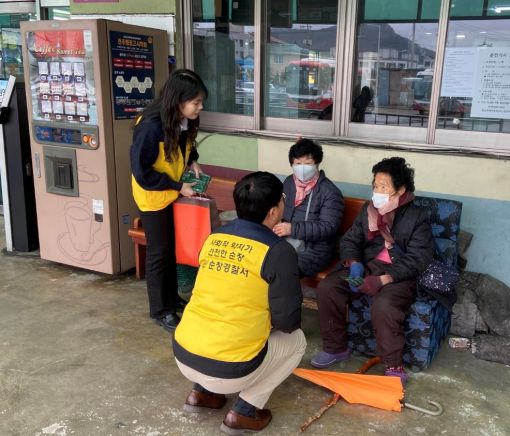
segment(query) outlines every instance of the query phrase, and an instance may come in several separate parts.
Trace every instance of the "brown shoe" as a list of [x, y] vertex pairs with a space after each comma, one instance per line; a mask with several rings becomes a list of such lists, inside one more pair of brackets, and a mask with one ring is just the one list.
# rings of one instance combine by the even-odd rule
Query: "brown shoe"
[[188, 412], [202, 412], [205, 408], [214, 409], [221, 409], [225, 405], [226, 401], [225, 395], [221, 394], [212, 393], [204, 392], [200, 392], [196, 390], [191, 390], [184, 404], [183, 409]]
[[227, 413], [220, 428], [224, 432], [231, 435], [237, 435], [242, 434], [246, 431], [253, 432], [257, 432], [263, 430], [270, 422], [272, 418], [272, 415], [269, 409], [256, 410], [256, 415], [254, 418], [242, 415], [232, 410]]

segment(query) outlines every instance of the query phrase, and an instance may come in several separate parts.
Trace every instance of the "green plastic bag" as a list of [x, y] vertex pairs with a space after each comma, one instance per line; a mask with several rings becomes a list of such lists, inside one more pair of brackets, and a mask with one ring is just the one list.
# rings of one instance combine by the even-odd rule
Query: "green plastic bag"
[[192, 290], [194, 286], [196, 277], [197, 276], [198, 268], [181, 264], [177, 264], [176, 267], [177, 272], [178, 292], [184, 299], [188, 300], [191, 295]]

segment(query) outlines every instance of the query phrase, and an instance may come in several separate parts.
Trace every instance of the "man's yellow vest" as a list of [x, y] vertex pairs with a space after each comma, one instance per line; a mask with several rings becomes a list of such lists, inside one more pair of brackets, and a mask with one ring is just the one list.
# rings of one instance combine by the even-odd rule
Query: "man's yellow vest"
[[262, 266], [271, 244], [264, 231], [260, 229], [261, 237], [257, 238], [257, 226], [263, 226], [237, 220], [237, 227], [245, 225], [251, 229], [255, 226], [255, 231], [248, 232], [249, 237], [227, 233], [232, 224], [219, 230], [227, 232], [215, 233], [209, 236], [201, 249], [199, 270], [191, 299], [176, 330], [174, 339], [180, 347], [193, 355], [224, 362], [248, 362], [255, 358], [263, 351], [269, 336], [271, 327], [268, 294], [269, 285], [261, 276]]

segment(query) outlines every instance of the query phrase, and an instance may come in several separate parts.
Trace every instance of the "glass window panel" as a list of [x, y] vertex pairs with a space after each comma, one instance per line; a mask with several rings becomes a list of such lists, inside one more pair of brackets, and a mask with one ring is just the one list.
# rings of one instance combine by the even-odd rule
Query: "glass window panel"
[[379, 21], [384, 20], [416, 20], [418, 12], [418, 0], [364, 0], [363, 16], [365, 21], [371, 20], [375, 20]]
[[209, 91], [209, 96], [204, 106], [207, 111], [237, 114], [253, 115], [254, 97], [254, 0], [241, 1], [223, 0], [193, 0], [192, 6], [193, 16], [193, 40], [194, 70], [202, 77]]
[[66, 20], [70, 19], [70, 8], [68, 7], [49, 7], [44, 9], [48, 10], [47, 11], [48, 16], [47, 20]]
[[[310, 1], [269, 0], [269, 11], [281, 10], [281, 5], [285, 6], [285, 16], [299, 17], [300, 22], [290, 21], [277, 24], [274, 18], [270, 20], [269, 36], [266, 48], [266, 68], [264, 92], [264, 116], [271, 117], [299, 119], [331, 119], [334, 94], [334, 81], [336, 58], [336, 34], [337, 0], [322, 0], [314, 2], [321, 8], [312, 8]], [[297, 13], [293, 11], [293, 5], [297, 5]], [[336, 18], [331, 25], [332, 17]]]
[[11, 75], [15, 76], [18, 81], [24, 81], [22, 53], [21, 33], [19, 29], [21, 21], [26, 21], [35, 20], [35, 14], [0, 14], [0, 78], [7, 78]]
[[440, 12], [441, 0], [423, 0], [422, 5], [421, 15], [421, 19], [426, 20], [438, 20]]
[[[351, 122], [419, 127], [427, 127], [436, 52], [438, 21], [422, 23], [416, 22], [397, 23], [389, 21], [382, 23], [370, 23], [358, 22], [351, 114]], [[379, 1], [383, 6], [394, 2]]]
[[489, 0], [488, 2], [488, 6], [487, 15], [490, 16], [500, 17], [503, 16], [510, 16], [510, 1], [494, 0]]
[[443, 129], [452, 129], [472, 131], [481, 131], [510, 133], [510, 19], [487, 19], [476, 20], [453, 20], [449, 22], [438, 113], [437, 127]]
[[[314, 23], [323, 25], [328, 24], [336, 24], [337, 20], [337, 4], [329, 0], [298, 0], [296, 9], [297, 15], [297, 22], [306, 24], [310, 24]], [[275, 0], [272, 0], [274, 4]]]
[[450, 12], [450, 17], [481, 17], [483, 13], [483, 6], [484, 0], [452, 0]]
[[215, 17], [215, 3], [207, 0], [197, 0], [193, 2], [192, 7], [192, 11], [193, 17], [198, 19], [198, 21], [214, 21]]

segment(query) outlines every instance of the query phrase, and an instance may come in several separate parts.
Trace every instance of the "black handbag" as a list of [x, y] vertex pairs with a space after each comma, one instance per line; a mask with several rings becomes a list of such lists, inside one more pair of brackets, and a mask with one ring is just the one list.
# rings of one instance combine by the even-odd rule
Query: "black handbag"
[[428, 290], [444, 295], [452, 293], [459, 278], [459, 273], [455, 268], [450, 266], [443, 262], [436, 259], [433, 259], [432, 261], [423, 273], [418, 277], [417, 282], [419, 285]]
[[[417, 284], [426, 291], [442, 296], [456, 295], [454, 288], [459, 279], [459, 271], [453, 266], [451, 266], [444, 262], [434, 258], [424, 271], [417, 277]], [[391, 243], [398, 254], [404, 256], [406, 252], [395, 241], [392, 236], [389, 237], [383, 234], [382, 235], [386, 242]]]

